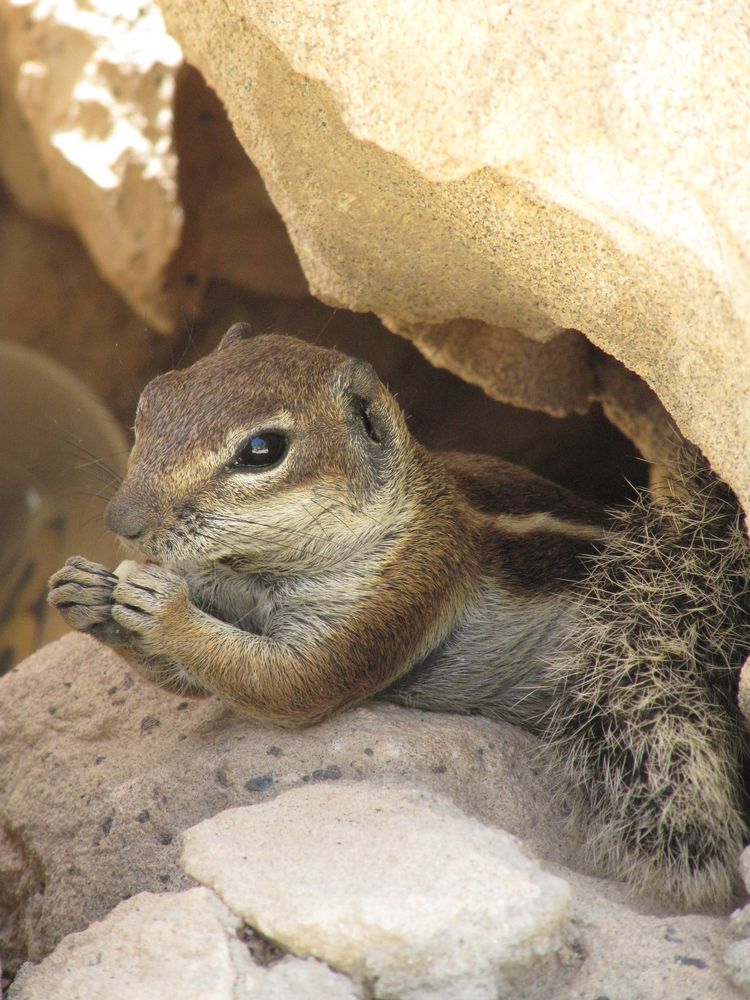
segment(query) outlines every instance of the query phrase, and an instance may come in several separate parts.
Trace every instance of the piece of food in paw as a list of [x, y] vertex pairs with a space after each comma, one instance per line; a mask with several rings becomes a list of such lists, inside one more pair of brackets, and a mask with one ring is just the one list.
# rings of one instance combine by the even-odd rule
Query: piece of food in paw
[[120, 580], [126, 581], [135, 570], [142, 568], [143, 563], [133, 560], [123, 560], [113, 571], [115, 576]]

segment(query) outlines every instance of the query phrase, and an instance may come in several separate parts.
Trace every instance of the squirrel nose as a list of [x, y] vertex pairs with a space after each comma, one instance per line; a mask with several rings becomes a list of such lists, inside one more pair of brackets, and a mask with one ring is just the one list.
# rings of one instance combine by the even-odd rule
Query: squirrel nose
[[132, 541], [137, 539], [145, 533], [148, 527], [148, 519], [146, 514], [119, 492], [108, 503], [105, 514], [105, 523], [108, 528], [121, 537]]

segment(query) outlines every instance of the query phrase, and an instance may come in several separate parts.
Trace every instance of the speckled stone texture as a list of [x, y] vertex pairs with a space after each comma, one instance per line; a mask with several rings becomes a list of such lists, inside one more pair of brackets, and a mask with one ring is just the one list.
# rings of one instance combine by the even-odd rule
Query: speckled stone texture
[[[282, 857], [295, 859], [270, 911], [260, 878], [243, 899], [225, 898], [233, 912], [277, 933], [287, 947], [326, 960], [327, 952], [299, 944], [289, 928], [297, 920], [297, 888], [320, 879], [322, 860], [313, 846], [330, 836], [331, 814], [346, 815], [344, 800], [334, 789], [355, 783], [364, 822], [383, 796], [384, 818], [372, 848], [371, 865], [398, 868], [403, 837], [398, 816], [387, 823], [389, 796], [402, 794], [429, 804], [437, 794], [444, 805], [412, 810], [415, 843], [429, 843], [446, 814], [456, 826], [502, 842], [508, 833], [522, 839], [522, 851], [540, 859], [544, 870], [569, 884], [571, 897], [563, 944], [554, 961], [512, 995], [515, 1000], [587, 1000], [602, 995], [614, 1000], [684, 999], [727, 1000], [740, 996], [724, 974], [741, 983], [747, 967], [745, 921], [737, 917], [730, 934], [725, 915], [673, 915], [629, 899], [621, 885], [577, 872], [580, 841], [553, 806], [550, 782], [535, 768], [532, 739], [515, 729], [484, 719], [422, 713], [385, 705], [364, 706], [307, 731], [290, 732], [241, 720], [212, 699], [187, 702], [140, 681], [117, 655], [85, 637], [71, 635], [41, 650], [0, 681], [0, 922], [4, 965], [14, 972], [22, 959], [42, 960], [68, 933], [82, 930], [137, 893], [186, 890], [192, 883], [179, 866], [182, 832], [212, 816], [221, 830], [223, 809], [271, 802], [286, 791], [327, 786], [310, 798], [327, 802], [329, 807], [296, 809], [297, 823], [274, 821], [294, 804], [256, 813], [258, 838], [232, 837], [189, 869], [214, 865], [221, 856], [240, 859], [276, 871]], [[355, 871], [358, 851], [344, 841], [328, 859], [342, 904], [355, 905], [336, 869]], [[403, 887], [397, 907], [402, 917], [410, 895], [419, 900], [420, 883], [402, 863]], [[347, 938], [366, 967], [367, 934]], [[462, 908], [448, 881], [443, 907]], [[150, 922], [129, 936], [137, 951], [139, 935], [151, 936]], [[216, 883], [233, 883], [232, 865], [215, 876]], [[482, 997], [497, 982], [491, 974], [477, 985]], [[124, 984], [135, 960], [121, 953]], [[321, 895], [324, 914], [334, 897]], [[268, 843], [278, 844], [278, 857], [270, 856]], [[415, 921], [415, 942], [424, 932]]]
[[390, 706], [363, 707], [306, 731], [289, 731], [240, 720], [214, 699], [183, 701], [138, 679], [116, 654], [85, 637], [70, 635], [37, 653], [0, 681], [0, 884], [0, 920], [6, 964], [15, 968], [20, 957], [42, 958], [67, 932], [81, 930], [135, 891], [185, 888], [188, 883], [177, 864], [182, 830], [226, 808], [261, 801], [294, 786], [344, 780], [399, 783], [443, 793], [465, 811], [525, 839], [532, 849], [565, 864], [576, 857], [577, 841], [550, 806], [551, 788], [538, 797], [527, 790], [546, 787], [527, 753], [533, 742], [521, 732], [483, 719], [421, 713]]

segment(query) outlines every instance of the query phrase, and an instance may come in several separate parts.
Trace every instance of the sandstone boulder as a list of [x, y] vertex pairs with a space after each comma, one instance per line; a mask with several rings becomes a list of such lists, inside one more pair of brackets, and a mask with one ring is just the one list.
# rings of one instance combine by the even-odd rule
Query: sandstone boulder
[[[155, 328], [185, 332], [212, 278], [234, 282], [254, 293], [300, 296], [308, 289], [284, 227], [286, 223], [314, 292], [337, 306], [373, 310], [392, 328], [412, 339], [430, 360], [481, 386], [495, 398], [557, 414], [583, 410], [595, 399], [652, 462], [668, 461], [673, 444], [669, 414], [746, 500], [750, 486], [742, 457], [750, 436], [747, 396], [747, 327], [742, 287], [745, 206], [738, 144], [742, 136], [742, 51], [733, 43], [732, 8], [722, 20], [682, 6], [679, 17], [645, 8], [631, 17], [623, 3], [609, 6], [606, 16], [582, 0], [560, 21], [535, 0], [506, 8], [439, 8], [414, 18], [392, 7], [376, 14], [359, 0], [324, 7], [318, 19], [302, 4], [162, 4], [170, 27], [229, 110], [242, 147], [228, 125], [222, 104], [183, 59], [153, 3], [43, 5], [39, 0], [3, 0], [5, 47], [0, 56], [0, 168], [15, 197], [33, 212], [76, 229], [101, 272]], [[711, 89], [706, 71], [678, 55], [689, 44], [711, 53]], [[720, 145], [684, 143], [684, 134], [709, 134], [712, 127], [723, 136]], [[545, 46], [545, 63], [523, 57], [530, 37]], [[614, 54], [599, 43], [603, 37], [629, 42]], [[591, 348], [591, 342], [618, 358], [642, 380]], [[648, 47], [655, 22], [662, 44]]]
[[[553, 355], [565, 349], [564, 331], [574, 328], [647, 381], [687, 437], [696, 442], [747, 503], [750, 485], [746, 456], [750, 445], [750, 298], [747, 294], [750, 168], [746, 154], [750, 75], [743, 9], [730, 2], [713, 5], [650, 2], [636, 7], [622, 0], [604, 6], [580, 0], [561, 9], [535, 0], [509, 4], [466, 3], [423, 6], [332, 0], [314, 6], [295, 0], [270, 5], [251, 0], [159, 1], [169, 29], [224, 102], [240, 141], [259, 170], [286, 223], [313, 292], [334, 305], [375, 312], [391, 326], [429, 345], [430, 357], [492, 390], [508, 343], [507, 327], [544, 344]], [[588, 378], [585, 360], [566, 370], [567, 395], [575, 399]], [[454, 349], [428, 328], [468, 319]], [[500, 360], [485, 375], [474, 359], [489, 341]], [[526, 405], [545, 406], [529, 378]]]

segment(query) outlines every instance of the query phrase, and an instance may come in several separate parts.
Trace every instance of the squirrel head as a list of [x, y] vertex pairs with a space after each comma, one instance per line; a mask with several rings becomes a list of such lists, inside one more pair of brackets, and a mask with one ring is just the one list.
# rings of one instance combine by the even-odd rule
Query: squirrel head
[[246, 323], [232, 326], [215, 352], [186, 369], [160, 375], [145, 387], [137, 408], [134, 443], [126, 477], [107, 508], [107, 527], [151, 558], [168, 565], [221, 563], [249, 572], [289, 572], [323, 566], [366, 544], [377, 544], [401, 502], [415, 446], [399, 408], [369, 363], [283, 335], [248, 336]]

